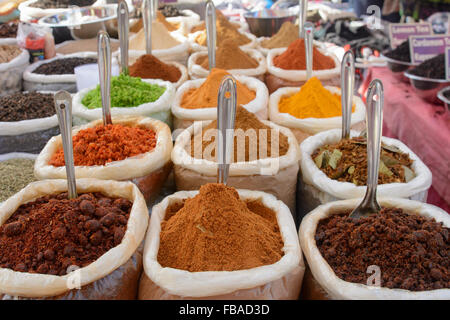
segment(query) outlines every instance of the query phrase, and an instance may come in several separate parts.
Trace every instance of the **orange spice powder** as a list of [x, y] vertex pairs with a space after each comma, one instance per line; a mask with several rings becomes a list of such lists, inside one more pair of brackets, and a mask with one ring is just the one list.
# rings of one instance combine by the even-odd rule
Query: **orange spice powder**
[[[145, 128], [124, 126], [119, 124], [112, 124], [105, 126], [101, 125], [79, 131], [73, 138], [73, 149], [75, 166], [83, 166], [104, 165], [109, 162], [118, 161], [144, 153], [148, 152], [155, 148], [156, 144], [156, 133], [152, 130]], [[65, 165], [63, 148], [61, 147], [50, 159], [49, 164], [57, 167]]]

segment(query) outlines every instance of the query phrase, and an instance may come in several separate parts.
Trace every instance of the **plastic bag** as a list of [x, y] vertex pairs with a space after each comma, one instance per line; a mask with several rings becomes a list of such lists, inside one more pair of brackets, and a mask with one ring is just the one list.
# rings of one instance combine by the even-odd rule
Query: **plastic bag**
[[[258, 62], [258, 67], [249, 69], [233, 69], [227, 70], [230, 74], [235, 75], [240, 75], [258, 78], [260, 80], [264, 80], [264, 75], [267, 70], [265, 57], [261, 53], [254, 49], [243, 49], [247, 54]], [[199, 57], [208, 55], [207, 51], [201, 51], [192, 54], [189, 58], [188, 63], [188, 72], [191, 78], [191, 79], [206, 78], [209, 74], [209, 70], [205, 69], [201, 66], [196, 63]]]
[[[195, 41], [198, 36], [207, 31], [196, 31], [198, 32], [191, 33], [188, 35], [188, 39], [190, 46], [191, 51], [196, 52], [203, 51], [207, 51], [207, 47], [199, 44]], [[257, 47], [257, 38], [253, 34], [239, 30], [241, 34], [245, 35], [248, 39], [249, 38], [250, 42], [239, 47], [243, 50], [244, 49], [252, 49]]]
[[173, 202], [194, 197], [199, 191], [181, 191], [167, 197], [160, 203], [154, 206], [152, 210], [151, 221], [146, 238], [144, 252], [144, 269], [139, 288], [139, 299], [143, 300], [150, 299], [297, 299], [300, 289], [305, 268], [294, 222], [288, 208], [281, 202], [271, 195], [261, 192], [245, 190], [237, 190], [242, 200], [260, 199], [263, 204], [277, 213], [277, 218], [284, 244], [284, 256], [277, 262], [273, 264], [245, 270], [231, 271], [190, 272], [173, 268], [161, 267], [157, 260], [157, 255], [159, 248], [161, 225], [165, 215], [167, 206]]
[[30, 55], [30, 64], [41, 60], [53, 58], [56, 54], [54, 39], [52, 33], [51, 29], [40, 25], [34, 24], [20, 23], [18, 26], [17, 37], [17, 41], [20, 46], [28, 51]]
[[[274, 129], [278, 129], [282, 133], [288, 138], [289, 147], [288, 151], [285, 155], [275, 158], [268, 158], [246, 162], [231, 163], [229, 171], [228, 185], [238, 188], [246, 188], [252, 190], [264, 191], [273, 195], [278, 199], [283, 201], [295, 215], [295, 199], [300, 156], [298, 143], [290, 130], [267, 121], [262, 122]], [[193, 134], [199, 134], [202, 128], [208, 125], [212, 121], [203, 121], [200, 125], [194, 124], [181, 133], [177, 138], [172, 153], [172, 161], [174, 164], [174, 174], [177, 190], [198, 190], [203, 184], [216, 181], [218, 164], [214, 161], [210, 161], [205, 159], [194, 159], [186, 149], [190, 145]]]
[[22, 53], [10, 61], [6, 63], [0, 63], [0, 95], [4, 95], [22, 91], [22, 75], [24, 70], [28, 67], [29, 63], [29, 54], [27, 50], [22, 49]]
[[[130, 180], [138, 186], [147, 201], [157, 195], [164, 182], [171, 170], [171, 164], [170, 159], [172, 148], [172, 141], [170, 129], [165, 123], [151, 118], [146, 118], [138, 116], [123, 116], [119, 117], [113, 117], [113, 123], [129, 126], [137, 126], [151, 129], [156, 132], [157, 141], [155, 148], [148, 152], [119, 161], [110, 162], [105, 165], [87, 166], [75, 166], [75, 174], [76, 178], [93, 178], [107, 180]], [[65, 166], [57, 167], [48, 164], [51, 158], [56, 151], [62, 147], [62, 143], [61, 136], [59, 135], [50, 139], [36, 160], [34, 169], [36, 178], [41, 179], [66, 179], [66, 173]], [[74, 136], [81, 130], [102, 124], [102, 120], [98, 120], [73, 129], [72, 134]]]
[[[182, 84], [188, 80], [188, 76], [187, 69], [184, 65], [178, 62], [174, 61], [168, 61], [170, 62], [165, 62], [166, 64], [175, 66], [176, 67], [180, 70], [181, 74], [180, 78], [179, 79], [176, 83], [171, 83], [174, 85], [175, 89], [179, 88]], [[144, 54], [140, 51], [130, 50], [128, 54], [129, 54], [129, 65], [130, 65], [134, 64], [137, 59]], [[120, 51], [119, 49], [119, 53], [120, 55]]]
[[[131, 288], [136, 288], [140, 269], [140, 256], [138, 248], [144, 238], [148, 222], [148, 213], [144, 198], [135, 185], [128, 182], [109, 181], [93, 179], [77, 179], [77, 189], [79, 193], [92, 192], [101, 192], [110, 197], [121, 197], [131, 200], [133, 204], [127, 224], [127, 229], [121, 243], [108, 251], [95, 261], [88, 265], [63, 276], [57, 276], [44, 274], [16, 272], [10, 269], [0, 268], [0, 299], [8, 299], [20, 297], [31, 298], [47, 298], [80, 299], [90, 298], [105, 299], [133, 299], [136, 295]], [[17, 209], [20, 205], [49, 194], [67, 192], [67, 180], [46, 180], [32, 183], [18, 193], [7, 200], [0, 205], [0, 223], [4, 223]], [[78, 284], [81, 290], [71, 290]]]
[[[177, 91], [171, 109], [174, 116], [174, 129], [183, 129], [188, 127], [196, 120], [213, 120], [217, 118], [217, 107], [211, 108], [207, 108], [189, 109], [181, 107], [181, 102], [186, 92], [194, 88], [198, 88], [203, 84], [206, 79], [199, 79], [195, 80], [191, 80], [184, 83]], [[253, 113], [260, 119], [264, 120], [268, 119], [268, 113], [267, 109], [268, 99], [269, 99], [267, 89], [263, 83], [255, 78], [244, 76], [235, 76], [236, 80], [239, 81], [250, 89], [256, 92], [256, 97], [247, 104], [243, 105], [244, 108]]]
[[[368, 286], [361, 284], [347, 282], [337, 277], [333, 270], [322, 256], [316, 245], [315, 236], [317, 225], [320, 220], [337, 213], [341, 213], [356, 208], [362, 199], [351, 199], [328, 203], [320, 206], [303, 218], [299, 231], [299, 237], [302, 249], [305, 255], [310, 272], [305, 272], [304, 285], [302, 291], [302, 297], [308, 299], [312, 298], [317, 299], [328, 299], [391, 300], [414, 300], [437, 299], [450, 300], [450, 289], [444, 289], [424, 291], [412, 291], [400, 289], [392, 289], [381, 287]], [[450, 227], [450, 216], [443, 210], [434, 206], [415, 201], [397, 198], [383, 198], [378, 201], [384, 207], [402, 208], [406, 212], [432, 218], [439, 222], [443, 222], [446, 227]]]
[[[72, 57], [89, 58], [97, 58], [97, 53], [89, 52], [82, 52], [74, 54], [62, 56], [58, 56], [51, 59], [36, 62], [28, 66], [23, 73], [24, 85], [24, 89], [28, 91], [54, 91], [65, 90], [71, 93], [77, 93], [76, 78], [76, 74], [49, 75], [33, 73], [39, 66], [53, 61]], [[114, 59], [112, 63], [116, 63], [118, 62]]]
[[[142, 81], [152, 84], [155, 84], [166, 88], [165, 92], [154, 102], [145, 103], [135, 107], [111, 107], [111, 113], [113, 116], [124, 115], [147, 116], [163, 121], [170, 125], [171, 121], [170, 107], [175, 95], [175, 89], [173, 84], [169, 82], [156, 79], [142, 79]], [[83, 97], [91, 90], [95, 89], [95, 87], [84, 89], [74, 95], [73, 100], [73, 114], [79, 117], [90, 121], [102, 118], [102, 108], [89, 109], [84, 106], [82, 102]]]
[[[341, 140], [341, 129], [334, 129], [328, 131], [322, 132], [310, 137], [303, 141], [300, 146], [301, 156], [301, 179], [299, 182], [301, 190], [298, 194], [298, 204], [299, 216], [303, 216], [321, 204], [343, 199], [362, 198], [366, 191], [366, 186], [358, 186], [349, 182], [343, 182], [331, 179], [317, 167], [310, 155], [318, 148], [326, 144], [336, 143]], [[382, 137], [382, 143], [399, 148], [402, 152], [408, 154], [410, 158], [413, 162], [411, 168], [416, 176], [407, 183], [391, 183], [378, 185], [377, 194], [380, 197], [395, 195], [400, 198], [407, 198], [425, 202], [427, 198], [427, 194], [432, 182], [432, 176], [431, 172], [425, 164], [404, 144], [398, 140], [385, 137]], [[352, 130], [350, 136], [355, 137], [360, 133]]]
[[[286, 96], [291, 96], [298, 92], [301, 89], [298, 87], [285, 87], [279, 89], [269, 96], [269, 114], [270, 120], [282, 126], [288, 127], [292, 130], [298, 141], [300, 143], [309, 136], [319, 132], [342, 127], [342, 117], [320, 118], [313, 118], [299, 119], [287, 113], [280, 113], [278, 108], [280, 99]], [[351, 121], [351, 125], [354, 125], [365, 120], [365, 103], [357, 96], [353, 96], [353, 103], [355, 106], [355, 110], [352, 114]], [[341, 94], [341, 90], [336, 87], [325, 86], [326, 89], [332, 93]]]

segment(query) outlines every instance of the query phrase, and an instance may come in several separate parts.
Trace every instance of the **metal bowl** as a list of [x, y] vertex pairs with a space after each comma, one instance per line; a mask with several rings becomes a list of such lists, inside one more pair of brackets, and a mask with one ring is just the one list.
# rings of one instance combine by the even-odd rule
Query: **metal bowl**
[[381, 55], [381, 56], [386, 62], [389, 69], [397, 80], [407, 83], [409, 82], [409, 80], [404, 74], [404, 72], [417, 66], [419, 64], [415, 64], [408, 62], [401, 61], [389, 58], [383, 55]]
[[270, 37], [274, 35], [281, 27], [284, 22], [289, 21], [293, 23], [297, 17], [297, 13], [290, 9], [276, 9], [278, 10], [265, 9], [265, 10], [246, 12], [244, 16], [249, 26], [249, 31], [258, 37]]
[[409, 79], [410, 83], [418, 95], [424, 100], [428, 102], [435, 103], [441, 103], [437, 96], [438, 92], [445, 87], [450, 85], [450, 81], [443, 79], [435, 79], [417, 76], [410, 73], [407, 71], [403, 74]]

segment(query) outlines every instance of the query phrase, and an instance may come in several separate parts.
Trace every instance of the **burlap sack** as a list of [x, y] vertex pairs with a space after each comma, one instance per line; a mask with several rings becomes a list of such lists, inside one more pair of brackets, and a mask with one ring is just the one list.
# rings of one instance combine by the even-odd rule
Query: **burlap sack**
[[[156, 196], [170, 172], [172, 165], [170, 159], [172, 148], [172, 142], [170, 129], [166, 124], [160, 121], [150, 118], [130, 116], [123, 116], [121, 117], [112, 117], [113, 124], [120, 124], [128, 126], [136, 126], [148, 128], [155, 131], [157, 140], [155, 148], [149, 152], [132, 157], [119, 161], [110, 162], [103, 166], [75, 166], [75, 174], [76, 178], [94, 178], [106, 180], [119, 180], [117, 181], [129, 180], [137, 185], [147, 201], [151, 200]], [[62, 143], [61, 136], [59, 135], [50, 139], [36, 160], [34, 169], [36, 178], [41, 179], [66, 179], [66, 173], [65, 166], [57, 167], [48, 164], [51, 158], [56, 151], [62, 147]], [[103, 120], [97, 120], [73, 129], [72, 134], [74, 136], [81, 130], [94, 127], [101, 124]]]
[[[348, 200], [337, 201], [321, 205], [304, 217], [299, 230], [299, 239], [309, 267], [309, 272], [305, 273], [304, 285], [302, 289], [302, 297], [306, 299], [319, 299], [324, 300], [329, 299], [402, 300], [416, 300], [435, 299], [450, 300], [450, 289], [443, 289], [424, 291], [412, 291], [400, 289], [391, 289], [383, 287], [377, 287], [354, 283], [344, 281], [337, 276], [318, 250], [315, 239], [316, 229], [319, 221], [334, 214], [352, 210], [358, 206], [362, 199], [350, 199]], [[446, 227], [450, 227], [450, 216], [443, 210], [434, 206], [415, 201], [397, 198], [378, 199], [381, 206], [386, 207], [402, 208], [405, 212], [432, 218], [439, 222], [442, 222]]]
[[[207, 47], [199, 44], [195, 41], [197, 37], [201, 34], [207, 31], [199, 31], [192, 33], [188, 34], [188, 40], [190, 45], [190, 49], [192, 52], [207, 51]], [[239, 47], [243, 50], [246, 49], [252, 49], [256, 47], [257, 45], [257, 40], [256, 36], [251, 33], [243, 31], [244, 30], [240, 29], [239, 32], [244, 35], [251, 40], [250, 41], [250, 42]]]
[[[172, 120], [170, 108], [175, 95], [175, 87], [171, 82], [154, 79], [142, 79], [142, 81], [152, 84], [155, 84], [167, 88], [164, 92], [156, 101], [145, 103], [135, 107], [111, 107], [111, 113], [113, 116], [124, 115], [129, 115], [151, 117], [167, 123], [170, 127]], [[96, 88], [94, 87], [83, 89], [73, 96], [73, 115], [86, 120], [91, 121], [102, 118], [102, 108], [89, 109], [81, 102], [87, 93]]]
[[[262, 81], [264, 80], [264, 75], [267, 70], [265, 57], [258, 51], [254, 49], [243, 49], [247, 54], [258, 62], [258, 67], [249, 69], [233, 69], [227, 70], [230, 74], [235, 75], [241, 75], [245, 76], [254, 77]], [[189, 57], [188, 64], [188, 72], [191, 79], [207, 78], [209, 74], [209, 70], [205, 69], [197, 63], [198, 58], [208, 55], [207, 51], [199, 51], [194, 53]]]
[[[217, 118], [217, 107], [211, 108], [207, 108], [189, 109], [181, 107], [181, 102], [186, 92], [194, 88], [199, 88], [204, 83], [206, 79], [198, 79], [185, 82], [177, 91], [175, 97], [171, 110], [174, 117], [174, 129], [184, 129], [190, 126], [195, 120], [213, 120]], [[269, 96], [265, 84], [255, 78], [244, 76], [235, 76], [235, 79], [243, 84], [256, 93], [256, 97], [243, 107], [256, 115], [259, 119], [264, 120], [268, 119], [268, 112], [267, 108]]]
[[[120, 244], [108, 251], [95, 261], [88, 265], [63, 276], [58, 276], [42, 274], [17, 272], [10, 269], [0, 268], [0, 299], [15, 299], [22, 298], [45, 299], [136, 299], [138, 281], [141, 270], [141, 251], [138, 247], [143, 241], [148, 222], [148, 213], [144, 198], [136, 186], [128, 182], [120, 182], [108, 180], [86, 179], [77, 179], [77, 193], [94, 192], [101, 192], [110, 197], [123, 197], [133, 202], [125, 234]], [[32, 183], [18, 193], [7, 200], [0, 205], [0, 224], [4, 223], [17, 209], [20, 205], [34, 200], [45, 195], [67, 192], [67, 180], [46, 180]]]
[[230, 300], [245, 299], [249, 300], [272, 299], [298, 299], [305, 267], [297, 236], [294, 222], [288, 208], [281, 202], [271, 195], [261, 192], [245, 190], [237, 190], [242, 200], [260, 199], [264, 205], [276, 212], [278, 223], [284, 244], [283, 250], [284, 256], [274, 264], [245, 270], [231, 271], [190, 272], [161, 266], [157, 260], [157, 256], [159, 248], [161, 225], [165, 215], [167, 206], [173, 202], [194, 197], [199, 191], [181, 191], [167, 197], [160, 203], [154, 206], [152, 210], [151, 222], [147, 233], [144, 251], [144, 270], [139, 287], [139, 299], [143, 300], [154, 299], [221, 299]]
[[[306, 74], [306, 70], [285, 70], [274, 66], [273, 59], [284, 52], [288, 48], [276, 48], [269, 51], [267, 55], [267, 73], [265, 77], [265, 81], [270, 94], [282, 87], [298, 87], [303, 85], [307, 81]], [[331, 57], [335, 63], [335, 68], [327, 70], [313, 70], [312, 75], [318, 77], [321, 81], [323, 85], [338, 86], [340, 85], [340, 72], [341, 64], [338, 58], [331, 52], [320, 46], [316, 48], [325, 55]]]
[[[278, 199], [283, 201], [290, 209], [294, 216], [295, 212], [297, 178], [299, 167], [298, 163], [300, 154], [298, 144], [294, 136], [290, 130], [268, 121], [262, 122], [274, 129], [278, 130], [288, 138], [289, 148], [287, 153], [280, 157], [263, 159], [246, 162], [235, 162], [230, 165], [228, 181], [228, 185], [237, 188], [262, 191], [272, 194]], [[177, 137], [172, 154], [172, 161], [174, 164], [174, 174], [177, 190], [197, 190], [203, 185], [210, 182], [216, 182], [218, 164], [214, 161], [193, 158], [187, 150], [190, 145], [192, 136], [200, 132], [202, 128], [208, 125], [212, 121], [202, 121], [204, 122], [194, 124], [185, 130]]]
[[[299, 119], [287, 113], [280, 113], [278, 108], [280, 100], [285, 97], [291, 96], [297, 93], [301, 89], [298, 87], [285, 87], [279, 89], [269, 96], [269, 116], [270, 120], [282, 126], [290, 128], [296, 137], [299, 143], [308, 137], [317, 133], [331, 129], [342, 127], [342, 117], [320, 118], [315, 118]], [[351, 119], [351, 125], [355, 126], [359, 123], [365, 120], [365, 103], [357, 96], [353, 96], [353, 103], [355, 106], [355, 110], [352, 114]], [[341, 94], [340, 88], [336, 87], [325, 86], [326, 89], [333, 93]]]
[[6, 63], [0, 63], [0, 96], [13, 93], [22, 91], [22, 75], [24, 71], [29, 65], [29, 54], [27, 50], [21, 49], [21, 53], [16, 57], [10, 61]]
[[[302, 142], [300, 146], [301, 156], [301, 176], [299, 180], [298, 207], [297, 205], [298, 215], [301, 217], [322, 204], [343, 199], [362, 198], [366, 191], [366, 186], [358, 186], [349, 182], [341, 182], [330, 178], [317, 167], [311, 155], [317, 149], [326, 144], [337, 143], [341, 138], [341, 129], [335, 129], [322, 132], [308, 138]], [[382, 143], [399, 148], [404, 153], [408, 154], [413, 163], [411, 167], [416, 176], [407, 183], [393, 183], [378, 185], [377, 194], [380, 197], [387, 197], [393, 195], [400, 198], [406, 198], [425, 202], [427, 198], [427, 194], [432, 182], [432, 176], [431, 172], [425, 164], [404, 144], [398, 140], [385, 137], [382, 137]], [[358, 136], [359, 132], [351, 130], [351, 137]]]

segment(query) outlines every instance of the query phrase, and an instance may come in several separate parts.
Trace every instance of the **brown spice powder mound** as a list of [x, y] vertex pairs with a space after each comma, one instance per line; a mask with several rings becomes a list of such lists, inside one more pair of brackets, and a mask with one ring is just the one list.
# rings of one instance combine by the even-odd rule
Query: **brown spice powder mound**
[[[314, 151], [311, 158], [315, 159], [322, 151], [327, 150], [331, 153], [336, 149], [340, 151], [342, 155], [335, 168], [328, 165], [322, 167], [321, 170], [329, 177], [336, 180], [346, 182], [351, 182], [359, 186], [364, 186], [367, 182], [367, 152], [366, 139], [359, 137], [348, 139], [342, 139], [336, 144], [326, 145]], [[381, 159], [391, 173], [385, 173], [380, 162], [380, 168], [378, 180], [378, 184], [383, 184], [399, 182], [400, 183], [405, 183], [405, 170], [403, 166], [405, 166], [411, 170], [412, 161], [407, 154], [399, 152], [392, 152], [383, 148], [381, 149]], [[347, 169], [354, 167], [353, 173]], [[386, 147], [383, 143], [382, 146]]]
[[144, 54], [137, 59], [130, 67], [129, 70], [130, 76], [135, 77], [146, 79], [160, 79], [174, 83], [175, 83], [179, 80], [181, 76], [181, 72], [177, 67], [173, 65], [167, 64], [163, 62], [154, 56], [150, 54]]
[[[263, 123], [252, 113], [241, 106], [238, 106], [236, 112], [234, 143], [234, 156], [232, 160], [234, 162], [241, 160], [243, 148], [238, 146], [238, 138], [236, 129], [242, 129], [244, 134], [250, 130], [254, 130], [256, 139], [252, 138], [250, 142], [250, 136], [245, 136], [245, 162], [272, 157], [281, 156], [285, 155], [289, 149], [289, 144], [288, 139], [284, 134], [280, 133], [278, 137], [274, 137], [272, 142], [272, 128]], [[192, 157], [198, 156], [199, 152], [195, 148], [198, 141], [202, 141], [202, 152], [203, 158], [211, 161], [215, 161], [215, 150], [216, 148], [215, 137], [207, 134], [208, 130], [214, 130], [214, 133], [217, 133], [217, 120], [213, 120], [210, 124], [203, 128], [202, 132], [197, 134], [202, 136], [201, 140], [196, 136], [191, 138], [190, 153]], [[272, 143], [278, 143], [278, 155], [272, 155]], [[262, 130], [267, 130], [267, 140], [261, 139], [260, 132]], [[251, 146], [256, 145], [253, 151], [251, 151]], [[262, 152], [263, 148], [267, 148], [267, 152]]]
[[319, 222], [315, 236], [316, 243], [322, 255], [339, 278], [349, 282], [366, 284], [369, 276], [366, 269], [371, 265], [378, 265], [381, 269], [381, 287], [396, 288], [414, 291], [422, 291], [446, 288], [450, 288], [450, 252], [449, 229], [432, 219], [406, 213], [402, 209], [394, 208], [383, 208], [380, 213], [357, 220], [350, 218], [348, 214], [334, 215]]
[[68, 200], [66, 192], [57, 195], [45, 196], [34, 201], [20, 206], [17, 210], [0, 228], [0, 267], [22, 272], [58, 275], [66, 275], [68, 267], [74, 265], [80, 267], [87, 266], [112, 248], [120, 244], [125, 233], [132, 204], [129, 200], [122, 198], [110, 198], [98, 193], [85, 193], [74, 199]]
[[248, 269], [272, 264], [280, 260], [283, 255], [283, 243], [274, 212], [265, 210], [258, 210], [258, 204], [247, 204], [239, 198], [237, 191], [233, 188], [220, 184], [208, 184], [201, 187], [198, 195], [193, 198], [186, 199], [182, 208], [162, 223], [158, 256], [158, 262], [164, 267], [169, 267], [193, 272], [208, 271], [230, 271]]

